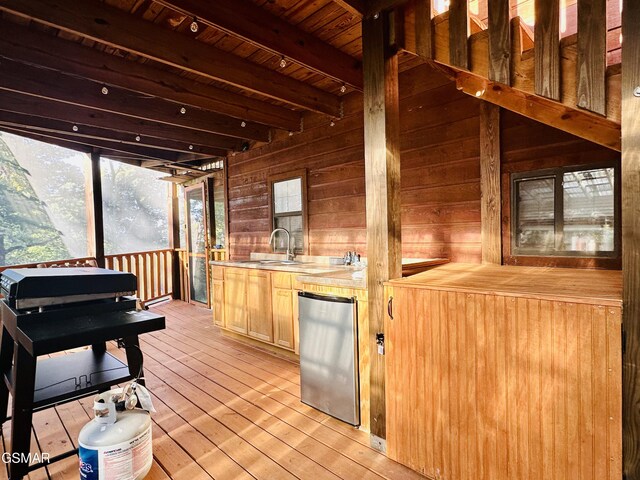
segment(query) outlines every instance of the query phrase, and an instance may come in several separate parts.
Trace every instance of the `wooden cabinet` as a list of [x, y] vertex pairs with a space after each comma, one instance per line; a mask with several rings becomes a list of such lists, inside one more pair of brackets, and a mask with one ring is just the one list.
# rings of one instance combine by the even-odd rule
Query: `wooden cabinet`
[[262, 270], [252, 270], [248, 272], [247, 289], [248, 335], [267, 342], [273, 342], [273, 327], [271, 293], [271, 285], [270, 272]]
[[211, 275], [212, 281], [211, 297], [211, 302], [213, 313], [214, 324], [221, 327], [225, 327], [224, 314], [224, 307], [225, 303], [224, 296], [224, 268], [219, 266], [213, 266]]
[[274, 288], [272, 296], [273, 312], [274, 342], [277, 345], [294, 351], [294, 315], [293, 310], [294, 292], [290, 289]]
[[247, 334], [247, 271], [243, 269], [227, 268], [224, 272], [224, 283], [223, 290], [225, 327], [237, 333]]
[[274, 343], [279, 346], [290, 350], [294, 350], [296, 346], [295, 333], [297, 320], [297, 315], [294, 315], [294, 302], [297, 308], [297, 292], [292, 290], [292, 283], [296, 275], [285, 272], [272, 272], [272, 299], [273, 313]]
[[385, 323], [385, 361], [387, 448], [389, 457], [432, 478], [505, 480], [517, 478], [618, 479], [622, 476], [621, 449], [621, 281], [617, 272], [451, 264], [405, 279], [392, 281], [393, 320], [387, 316]]
[[297, 353], [297, 291], [292, 290], [295, 274], [274, 271], [216, 266], [212, 266], [212, 302], [214, 323], [224, 329], [250, 337]]
[[224, 312], [224, 307], [225, 303], [224, 298], [224, 280], [212, 280], [212, 302], [213, 317], [215, 325], [222, 327], [225, 327]]

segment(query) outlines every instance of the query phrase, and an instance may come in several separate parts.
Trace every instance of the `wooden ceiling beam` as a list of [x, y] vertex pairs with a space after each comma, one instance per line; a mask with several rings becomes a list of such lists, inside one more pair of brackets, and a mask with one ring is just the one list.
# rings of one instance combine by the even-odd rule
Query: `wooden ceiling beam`
[[199, 82], [144, 64], [129, 60], [6, 21], [0, 20], [0, 52], [4, 57], [53, 69], [83, 78], [157, 97], [189, 106], [196, 107], [236, 118], [291, 131], [300, 131], [301, 113], [295, 111]]
[[[212, 156], [225, 156], [227, 152], [225, 149], [207, 147], [200, 145], [191, 145], [181, 142], [171, 141], [149, 136], [140, 137], [139, 143], [131, 134], [118, 131], [61, 121], [53, 119], [32, 116], [0, 110], [0, 120], [4, 125], [13, 126], [17, 128], [26, 127], [32, 130], [38, 130], [43, 132], [67, 134], [81, 138], [90, 138], [101, 140], [113, 141], [124, 144], [145, 146], [162, 150]], [[78, 131], [73, 131], [75, 126]]]
[[614, 150], [621, 151], [621, 130], [620, 125], [613, 121], [593, 113], [569, 107], [561, 103], [507, 86], [496, 82], [492, 82], [471, 72], [460, 71], [456, 75], [456, 84], [458, 89], [465, 93], [489, 102], [537, 121]]
[[141, 167], [149, 169], [157, 169], [158, 167], [162, 167], [166, 169], [171, 169], [185, 171], [200, 171], [199, 167], [204, 164], [212, 162], [209, 160], [202, 160], [182, 162], [176, 162], [152, 160], [147, 158], [113, 151], [101, 150], [101, 156], [106, 157], [111, 160], [121, 161], [124, 160], [138, 160]]
[[40, 117], [60, 120], [76, 124], [86, 125], [128, 133], [135, 139], [136, 135], [147, 136], [223, 149], [241, 151], [243, 140], [201, 131], [166, 125], [161, 123], [148, 121], [111, 113], [97, 111], [93, 109], [67, 104], [6, 91], [0, 91], [0, 105], [3, 110]]
[[281, 18], [268, 12], [247, 0], [235, 0], [231, 2], [203, 2], [195, 0], [155, 0], [159, 3], [171, 9], [195, 18], [202, 22], [271, 52], [333, 79], [351, 86], [361, 91], [363, 82], [361, 63], [342, 51], [324, 42], [312, 34], [304, 31]]
[[[90, 155], [94, 148], [84, 145], [48, 137], [25, 130], [11, 128], [0, 125], [0, 131], [2, 131], [63, 148], [81, 152]], [[173, 167], [165, 167], [164, 163], [149, 165], [149, 162], [157, 162], [154, 160], [146, 160], [142, 158], [133, 156], [119, 152], [108, 150], [100, 150], [101, 154], [117, 161], [123, 163], [138, 167], [142, 167], [165, 173], [173, 174], [175, 170], [181, 168]], [[192, 170], [182, 166], [183, 170]]]
[[129, 13], [95, 0], [84, 0], [80, 9], [76, 0], [1, 0], [0, 11], [5, 11], [50, 26], [163, 63], [167, 65], [275, 99], [305, 109], [322, 113], [336, 117], [340, 116], [340, 99], [336, 96], [307, 84], [176, 32], [135, 17]]
[[215, 160], [217, 159], [207, 158], [206, 159], [192, 160], [176, 162], [164, 162], [155, 160], [151, 160], [145, 161], [145, 166], [152, 167], [160, 165], [178, 169], [187, 170], [192, 170], [197, 169], [203, 165], [217, 161]]
[[60, 139], [49, 138], [43, 135], [23, 129], [16, 128], [5, 126], [0, 124], [0, 131], [20, 136], [34, 140], [58, 146], [64, 148], [88, 154], [90, 154], [93, 149], [89, 146], [72, 142], [68, 142]]
[[372, 16], [378, 14], [384, 11], [391, 10], [396, 8], [402, 6], [408, 2], [408, 0], [368, 0], [366, 7], [366, 16]]
[[360, 17], [364, 16], [366, 12], [365, 0], [334, 0], [334, 2], [351, 14], [355, 16]]
[[184, 154], [177, 152], [172, 152], [164, 150], [160, 150], [142, 146], [129, 145], [111, 141], [76, 137], [68, 134], [37, 131], [33, 131], [27, 127], [21, 127], [19, 128], [7, 126], [0, 122], [0, 126], [11, 128], [16, 131], [38, 135], [43, 138], [59, 140], [72, 144], [77, 144], [99, 149], [104, 150], [108, 150], [143, 157], [171, 162], [177, 162], [197, 159], [201, 157], [190, 154]]
[[98, 110], [176, 126], [239, 138], [244, 138], [268, 143], [271, 136], [268, 126], [252, 123], [192, 107], [188, 108], [175, 103], [113, 87], [107, 87], [101, 84], [66, 75], [54, 70], [36, 67], [5, 59], [0, 61], [2, 72], [0, 79], [0, 89], [90, 108]]

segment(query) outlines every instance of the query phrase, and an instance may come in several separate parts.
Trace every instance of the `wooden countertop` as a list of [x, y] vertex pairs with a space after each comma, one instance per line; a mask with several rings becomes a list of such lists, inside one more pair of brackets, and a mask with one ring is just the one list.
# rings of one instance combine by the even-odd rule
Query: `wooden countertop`
[[389, 281], [388, 285], [404, 286], [428, 289], [513, 296], [580, 303], [599, 304], [619, 307], [622, 303], [622, 271], [535, 267], [487, 265], [456, 263], [448, 263], [409, 277]]
[[[337, 271], [298, 276], [297, 280], [303, 283], [348, 288], [366, 289], [367, 285], [366, 270], [350, 267], [342, 267], [345, 269]], [[436, 265], [441, 265], [450, 261], [445, 258], [433, 258], [429, 259], [402, 259], [402, 273], [403, 277], [417, 273]]]

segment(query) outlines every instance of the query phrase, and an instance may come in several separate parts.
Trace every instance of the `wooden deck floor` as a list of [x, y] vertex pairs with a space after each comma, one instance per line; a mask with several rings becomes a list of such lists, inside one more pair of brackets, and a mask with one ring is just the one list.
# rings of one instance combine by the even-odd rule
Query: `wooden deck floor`
[[[301, 403], [299, 396], [299, 370], [296, 364], [226, 338], [212, 324], [210, 311], [181, 302], [170, 302], [151, 308], [167, 317], [167, 328], [163, 331], [144, 335], [140, 340], [145, 356], [145, 374], [157, 411], [153, 416], [154, 465], [147, 479], [199, 480], [204, 479], [306, 479], [313, 480], [334, 479], [415, 479], [423, 478], [368, 447], [368, 435]], [[90, 398], [35, 413], [33, 425], [32, 452], [48, 452], [52, 457], [75, 446], [79, 430], [90, 418], [92, 402]], [[78, 479], [77, 457], [72, 457], [30, 474], [29, 479]], [[0, 480], [7, 478], [6, 470], [0, 466]], [[8, 441], [8, 428], [5, 424], [4, 437]]]

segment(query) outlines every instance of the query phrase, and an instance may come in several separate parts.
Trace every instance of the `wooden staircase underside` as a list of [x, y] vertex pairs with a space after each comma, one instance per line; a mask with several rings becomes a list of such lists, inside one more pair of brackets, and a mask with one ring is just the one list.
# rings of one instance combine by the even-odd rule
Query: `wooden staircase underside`
[[535, 93], [535, 67], [533, 35], [517, 16], [511, 20], [510, 85], [489, 80], [489, 32], [478, 22], [471, 19], [468, 46], [469, 69], [454, 67], [450, 58], [450, 32], [449, 11], [434, 17], [431, 22], [432, 46], [432, 59], [419, 54], [416, 39], [416, 15], [415, 4], [411, 3], [405, 8], [403, 25], [404, 33], [404, 44], [402, 48], [409, 53], [419, 56], [456, 81], [457, 88], [463, 92], [540, 122], [617, 151], [621, 151], [621, 71], [620, 64], [609, 66], [606, 70], [606, 117], [578, 107], [577, 90], [577, 35], [566, 37], [560, 41], [560, 99], [556, 101]]

